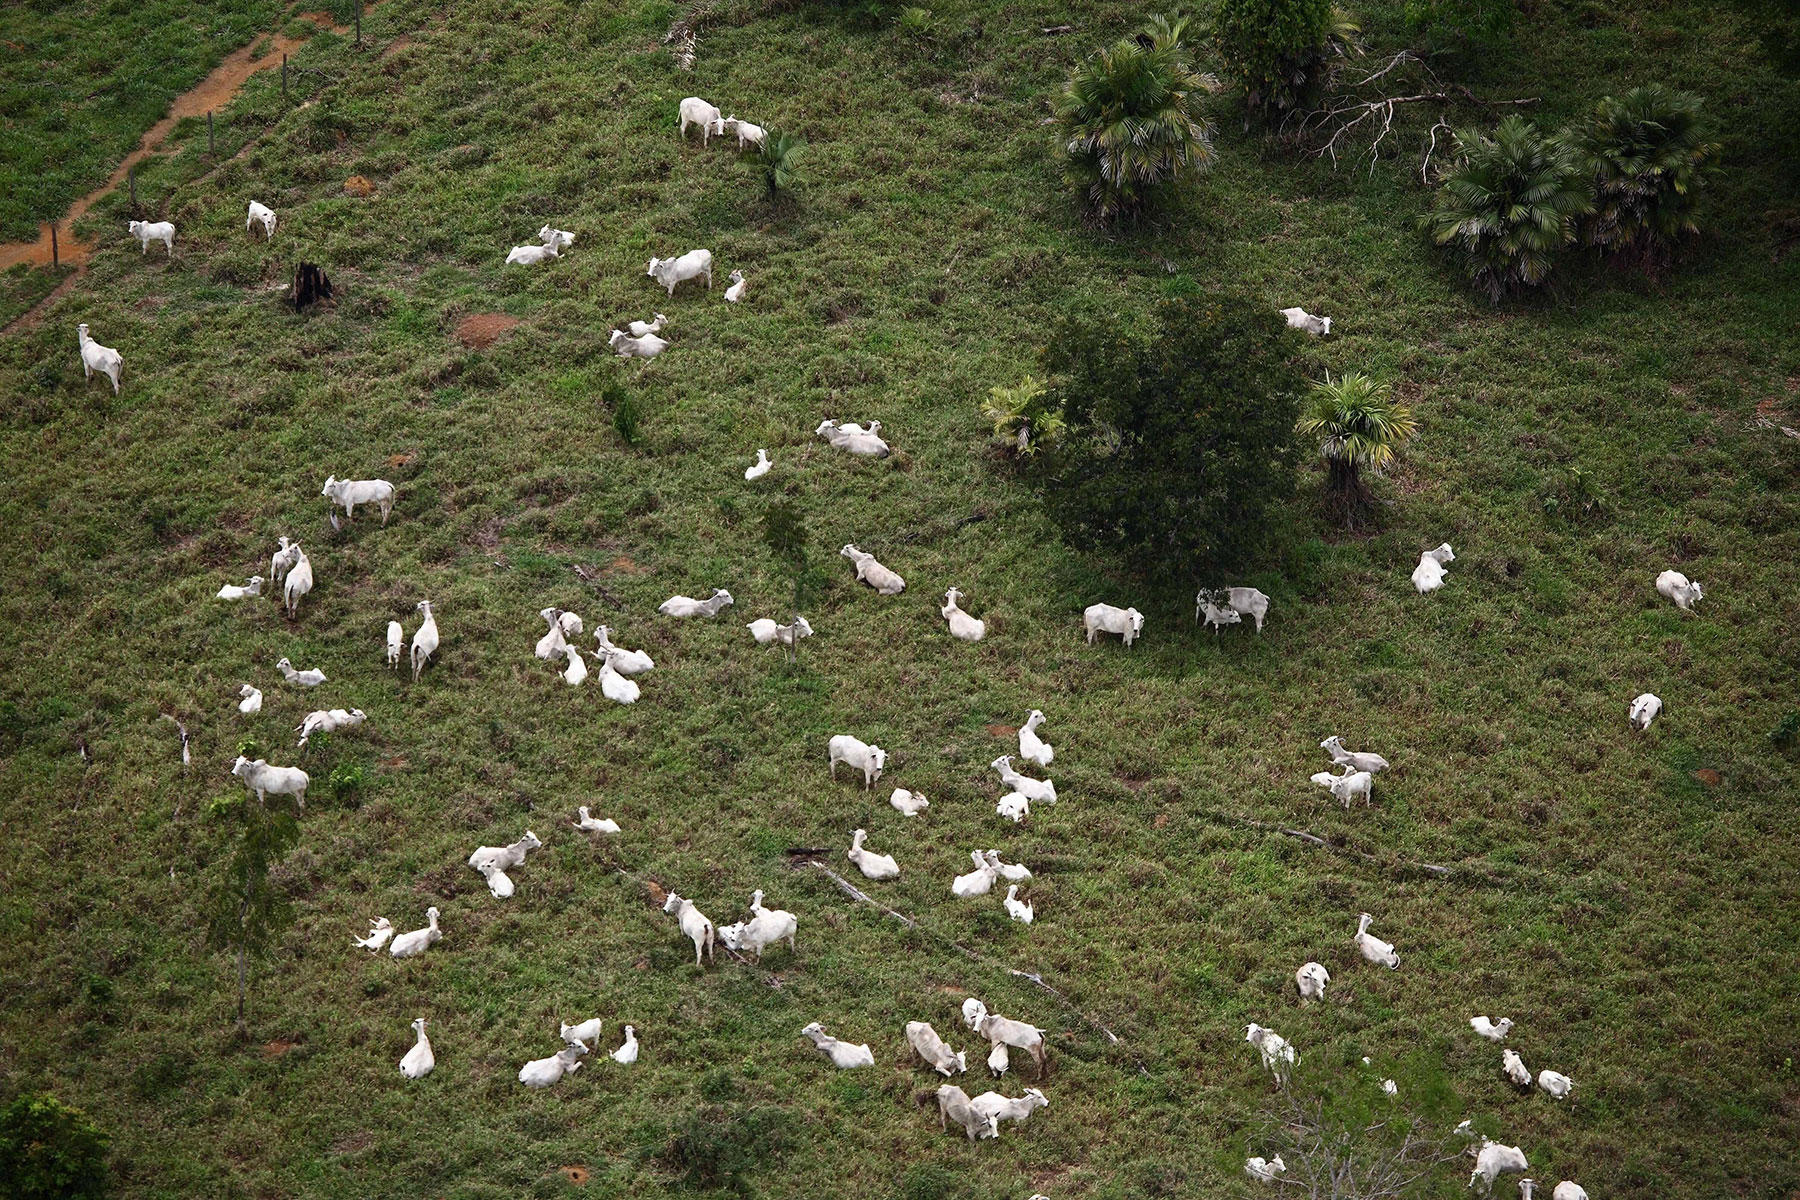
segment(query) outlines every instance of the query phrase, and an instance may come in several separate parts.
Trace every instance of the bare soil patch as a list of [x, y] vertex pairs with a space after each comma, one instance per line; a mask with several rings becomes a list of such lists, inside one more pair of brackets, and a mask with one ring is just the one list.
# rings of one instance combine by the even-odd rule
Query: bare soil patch
[[455, 336], [465, 345], [474, 349], [485, 349], [491, 346], [505, 334], [520, 324], [519, 319], [505, 314], [497, 313], [481, 313], [468, 315], [457, 326]]

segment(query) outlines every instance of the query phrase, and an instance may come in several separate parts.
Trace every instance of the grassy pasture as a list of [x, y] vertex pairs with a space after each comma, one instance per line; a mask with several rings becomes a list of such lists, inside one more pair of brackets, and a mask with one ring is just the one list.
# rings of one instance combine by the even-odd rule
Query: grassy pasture
[[[1072, 57], [1132, 26], [1138, 7], [968, 4], [940, 14], [936, 40], [739, 2], [712, 10], [689, 75], [661, 44], [678, 6], [388, 0], [365, 21], [365, 49], [323, 33], [298, 61], [336, 79], [282, 105], [274, 78], [253, 78], [207, 159], [203, 122], [139, 175], [140, 195], [182, 229], [174, 261], [131, 253], [120, 196], [95, 206], [88, 277], [1, 341], [0, 810], [0, 1091], [52, 1089], [112, 1132], [126, 1196], [653, 1196], [752, 1134], [773, 1147], [746, 1177], [762, 1196], [1112, 1197], [1262, 1194], [1238, 1173], [1269, 1087], [1240, 1031], [1256, 1019], [1295, 1041], [1310, 1079], [1349, 1089], [1394, 1076], [1403, 1096], [1525, 1146], [1539, 1181], [1576, 1177], [1595, 1196], [1787, 1196], [1797, 1188], [1794, 758], [1766, 736], [1798, 700], [1796, 449], [1794, 325], [1795, 267], [1777, 252], [1782, 168], [1758, 152], [1779, 103], [1735, 19], [1703, 4], [1536, 4], [1512, 51], [1466, 71], [1486, 94], [1538, 95], [1548, 124], [1649, 77], [1706, 94], [1730, 163], [1691, 258], [1659, 285], [1574, 263], [1546, 297], [1496, 311], [1472, 297], [1412, 230], [1428, 198], [1400, 166], [1332, 171], [1248, 134], [1223, 100], [1219, 167], [1164, 229], [1103, 238], [1083, 231], [1057, 188], [1042, 121]], [[1133, 323], [1157, 296], [1213, 287], [1333, 315], [1342, 337], [1293, 344], [1311, 373], [1357, 367], [1394, 379], [1416, 402], [1425, 433], [1387, 483], [1380, 532], [1346, 539], [1315, 523], [1317, 477], [1307, 479], [1279, 555], [1245, 575], [1276, 602], [1265, 634], [1196, 632], [1190, 594], [1154, 594], [1064, 547], [988, 440], [975, 401], [1021, 375], [1066, 312]], [[303, 845], [282, 871], [298, 920], [253, 988], [250, 1042], [232, 1035], [229, 970], [202, 949], [204, 889], [225, 847], [207, 809], [244, 737], [291, 763], [293, 727], [315, 705], [364, 708], [368, 725], [315, 747]], [[927, 1018], [954, 1043], [964, 993], [1052, 1031], [1051, 1108], [991, 1145], [945, 1135], [912, 1099], [937, 1081], [903, 1064], [902, 1023]], [[700, 970], [640, 881], [674, 888], [726, 923], [754, 887], [801, 916], [800, 953]], [[797, 501], [832, 580], [795, 667], [750, 643], [743, 622], [788, 612], [758, 521], [773, 496]], [[658, 659], [632, 709], [565, 686], [529, 653], [553, 602]], [[675, 138], [675, 103], [691, 93], [808, 138], [801, 190], [772, 207], [731, 150]], [[1061, 804], [1003, 824], [988, 764], [1031, 706], [1046, 710]], [[788, 847], [844, 847], [860, 824], [903, 875], [868, 890], [921, 922], [910, 931], [786, 864]], [[543, 1094], [513, 1082], [519, 1064], [553, 1051], [556, 1020], [636, 1024], [645, 1054], [630, 1070], [600, 1060]], [[291, 625], [272, 601], [218, 604], [216, 587], [262, 570], [280, 533], [307, 545], [320, 583]], [[912, 822], [823, 769], [823, 741], [848, 730], [891, 750], [886, 779], [933, 799]], [[1392, 758], [1372, 807], [1344, 813], [1307, 782], [1329, 732]], [[1570, 1104], [1512, 1094], [1465, 1020], [1511, 1014], [1525, 1061], [1576, 1077]], [[1035, 926], [948, 893], [972, 848], [1032, 866]], [[445, 645], [417, 686], [381, 667], [382, 630], [430, 596]], [[366, 515], [333, 534], [317, 490], [326, 474], [394, 479], [402, 497], [388, 529]], [[437, 903], [446, 941], [408, 964], [348, 946], [377, 912], [409, 930]], [[530, 826], [548, 843], [498, 904], [462, 859]], [[881, 418], [899, 453], [883, 463], [851, 462], [810, 435], [825, 416]], [[702, 244], [719, 259], [715, 291], [656, 292], [643, 261]], [[605, 330], [658, 308], [672, 317], [664, 358], [616, 367]], [[1149, 614], [1137, 648], [1082, 643], [1079, 609], [1105, 597]], [[302, 259], [325, 263], [342, 292], [333, 309], [295, 317], [273, 291]], [[797, 1033], [811, 1019], [876, 1049], [875, 1071], [833, 1074]], [[81, 381], [75, 323], [126, 355], [125, 393]], [[579, 234], [571, 254], [539, 271], [499, 266], [546, 219]], [[836, 548], [855, 540], [910, 581], [891, 601], [855, 586]], [[716, 623], [659, 619], [658, 601], [722, 585], [738, 599]], [[624, 447], [596, 397], [617, 377], [645, 409], [643, 445]], [[395, 1068], [417, 1014], [431, 1019], [438, 1072], [404, 1088]], [[944, 633], [936, 598], [954, 583], [991, 633], [971, 648]], [[1362, 965], [1349, 938], [1363, 909], [1403, 956], [1397, 973]], [[1421, 547], [1456, 545], [1449, 586], [1419, 598], [1406, 579]], [[1698, 614], [1676, 613], [1650, 585], [1671, 564], [1707, 585]], [[1311, 957], [1333, 972], [1328, 1004], [1297, 1008], [1290, 975]], [[577, 803], [620, 820], [625, 835], [595, 848], [566, 825]], [[455, 338], [464, 318], [495, 312], [521, 322], [486, 350]], [[1625, 727], [1625, 705], [1644, 689], [1669, 702], [1648, 736]], [[248, 198], [282, 213], [272, 246], [242, 236]], [[280, 655], [332, 677], [312, 695], [279, 684]], [[338, 762], [371, 772], [362, 795], [335, 799], [324, 782]], [[1596, 515], [1569, 518], [1573, 469], [1606, 499]], [[196, 765], [184, 776], [165, 712], [187, 721]], [[751, 276], [751, 304], [718, 300], [732, 266]], [[268, 695], [257, 718], [234, 711], [244, 680]], [[777, 467], [755, 486], [740, 477], [761, 446]], [[1266, 827], [1307, 829], [1352, 853], [1312, 847]], [[1068, 1005], [1005, 973], [1038, 970]]]

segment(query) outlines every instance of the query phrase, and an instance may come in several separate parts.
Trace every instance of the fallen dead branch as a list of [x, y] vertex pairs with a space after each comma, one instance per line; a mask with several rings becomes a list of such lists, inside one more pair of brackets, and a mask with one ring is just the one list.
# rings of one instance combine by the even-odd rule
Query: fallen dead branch
[[[1334, 66], [1327, 79], [1324, 102], [1314, 108], [1294, 111], [1283, 120], [1282, 133], [1308, 146], [1316, 157], [1329, 157], [1335, 170], [1341, 155], [1365, 136], [1371, 138], [1361, 152], [1367, 157], [1371, 173], [1396, 135], [1395, 121], [1401, 110], [1413, 106], [1438, 106], [1432, 123], [1421, 137], [1420, 179], [1428, 185], [1439, 133], [1452, 130], [1447, 111], [1456, 103], [1487, 110], [1538, 104], [1538, 97], [1491, 100], [1480, 97], [1464, 85], [1444, 83], [1421, 57], [1406, 49], [1391, 56], [1381, 65], [1357, 78], [1349, 78], [1350, 65], [1347, 61]], [[1415, 90], [1386, 95], [1378, 85], [1391, 78], [1415, 82]]]

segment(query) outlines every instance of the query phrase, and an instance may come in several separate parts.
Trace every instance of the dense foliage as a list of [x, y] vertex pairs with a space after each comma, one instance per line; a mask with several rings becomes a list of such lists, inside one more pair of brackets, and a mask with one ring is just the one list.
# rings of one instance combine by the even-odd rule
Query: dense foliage
[[797, 167], [797, 161], [806, 144], [805, 139], [784, 131], [768, 129], [762, 143], [750, 159], [751, 168], [761, 181], [768, 195], [772, 197], [800, 182]]
[[1069, 324], [1053, 340], [1045, 360], [1056, 381], [1051, 397], [1062, 408], [1068, 428], [1059, 443], [1038, 457], [1047, 507], [1072, 545], [1117, 553], [1144, 574], [1182, 580], [1210, 567], [1240, 563], [1265, 542], [1273, 508], [1292, 491], [1296, 456], [1292, 433], [1302, 381], [1288, 359], [1290, 347], [1281, 317], [1245, 298], [1184, 298], [1159, 303], [1154, 334], [1133, 337], [1111, 324]]
[[1586, 241], [1621, 260], [1651, 266], [1665, 261], [1676, 240], [1699, 231], [1693, 213], [1718, 146], [1704, 140], [1700, 97], [1652, 84], [1600, 101], [1591, 119], [1574, 130], [1569, 138], [1594, 180], [1594, 208], [1582, 223]]
[[1313, 383], [1295, 430], [1303, 436], [1318, 438], [1327, 470], [1327, 492], [1342, 516], [1351, 516], [1365, 504], [1367, 487], [1361, 472], [1379, 473], [1396, 458], [1400, 447], [1418, 432], [1410, 406], [1394, 397], [1390, 384], [1352, 370], [1335, 379], [1328, 375]]
[[108, 1178], [105, 1165], [107, 1139], [81, 1111], [47, 1096], [23, 1095], [0, 1110], [0, 1200], [88, 1200], [108, 1194]]
[[1305, 98], [1317, 79], [1335, 22], [1331, 0], [1221, 0], [1214, 24], [1216, 46], [1230, 74], [1239, 82], [1252, 109], [1276, 112], [1288, 110]]
[[1516, 12], [1515, 0], [1406, 0], [1404, 14], [1408, 28], [1431, 45], [1452, 49], [1480, 49], [1496, 45], [1510, 32]]
[[1591, 209], [1590, 194], [1575, 156], [1562, 140], [1545, 137], [1532, 122], [1514, 116], [1501, 123], [1491, 137], [1464, 132], [1456, 134], [1458, 165], [1448, 173], [1437, 194], [1435, 208], [1421, 222], [1434, 241], [1450, 250], [1474, 284], [1496, 302], [1513, 291], [1542, 284], [1552, 270], [1557, 253], [1577, 238], [1577, 219]]
[[1141, 37], [1122, 39], [1073, 71], [1056, 108], [1065, 183], [1080, 195], [1091, 219], [1102, 224], [1146, 213], [1185, 180], [1205, 170], [1213, 162], [1213, 128], [1198, 108], [1202, 97], [1217, 87], [1214, 78], [1197, 70], [1182, 39], [1186, 24], [1153, 18]]

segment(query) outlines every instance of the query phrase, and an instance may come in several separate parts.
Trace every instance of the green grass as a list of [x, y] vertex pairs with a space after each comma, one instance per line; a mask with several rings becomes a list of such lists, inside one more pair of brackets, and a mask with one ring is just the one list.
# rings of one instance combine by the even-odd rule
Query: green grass
[[[0, 893], [0, 1093], [42, 1088], [86, 1109], [112, 1134], [123, 1196], [665, 1196], [698, 1162], [774, 1197], [1260, 1196], [1238, 1172], [1269, 1090], [1241, 1028], [1256, 1019], [1294, 1040], [1314, 1077], [1340, 1081], [1365, 1053], [1403, 1089], [1525, 1147], [1540, 1181], [1577, 1177], [1594, 1196], [1784, 1197], [1796, 1188], [1794, 757], [1766, 735], [1797, 704], [1795, 444], [1757, 422], [1759, 404], [1793, 426], [1795, 267], [1774, 251], [1789, 199], [1757, 142], [1778, 85], [1743, 57], [1747, 34], [1707, 5], [1541, 5], [1476, 86], [1541, 96], [1549, 124], [1648, 76], [1700, 91], [1725, 130], [1728, 168], [1692, 255], [1659, 286], [1572, 263], [1549, 294], [1499, 311], [1476, 300], [1412, 229], [1428, 198], [1401, 167], [1335, 173], [1257, 138], [1221, 99], [1220, 166], [1162, 231], [1090, 236], [1057, 190], [1042, 120], [1072, 56], [1130, 29], [1134, 5], [1089, 5], [1069, 38], [1041, 36], [1069, 10], [979, 3], [941, 15], [934, 43], [801, 11], [723, 4], [702, 27], [694, 73], [677, 72], [660, 40], [677, 7], [388, 0], [366, 20], [364, 51], [325, 35], [296, 60], [338, 79], [302, 108], [265, 75], [249, 84], [215, 160], [192, 122], [138, 185], [183, 231], [172, 263], [115, 234], [123, 197], [96, 205], [89, 277], [0, 344], [1, 797], [10, 850]], [[1060, 547], [1030, 492], [990, 453], [978, 401], [1028, 372], [1055, 321], [1072, 310], [1132, 323], [1160, 295], [1218, 286], [1332, 315], [1341, 337], [1293, 344], [1311, 374], [1357, 367], [1396, 381], [1424, 432], [1386, 483], [1381, 530], [1348, 540], [1317, 524], [1317, 472], [1287, 519], [1286, 549], [1243, 577], [1275, 597], [1266, 633], [1195, 631], [1191, 592], [1158, 595]], [[364, 708], [369, 724], [319, 748], [302, 845], [281, 872], [297, 924], [253, 982], [250, 1040], [234, 1036], [229, 965], [204, 950], [204, 891], [226, 848], [207, 810], [245, 736], [292, 762], [291, 729], [315, 703]], [[943, 1133], [912, 1098], [937, 1080], [902, 1064], [901, 1024], [927, 1018], [957, 1046], [963, 993], [1051, 1031], [1050, 1110], [982, 1147]], [[742, 623], [787, 611], [759, 518], [776, 496], [798, 504], [831, 579], [796, 667], [751, 644]], [[754, 887], [801, 916], [800, 953], [698, 970], [646, 878], [732, 921]], [[674, 109], [690, 93], [808, 138], [804, 186], [773, 208], [731, 150], [678, 142]], [[551, 603], [657, 657], [638, 706], [619, 709], [529, 655]], [[1031, 706], [1047, 711], [1061, 801], [1016, 829], [994, 817], [991, 760]], [[904, 873], [869, 890], [922, 922], [911, 931], [785, 864], [789, 846], [844, 847], [859, 824]], [[545, 1094], [515, 1084], [519, 1064], [554, 1050], [555, 1021], [598, 1014], [644, 1038], [635, 1069], [599, 1061]], [[279, 533], [307, 544], [319, 582], [291, 626], [272, 602], [216, 603], [217, 586], [263, 570]], [[1344, 813], [1307, 782], [1329, 732], [1392, 758], [1372, 807]], [[948, 894], [972, 847], [1031, 864], [1037, 925]], [[1524, 1058], [1578, 1080], [1569, 1105], [1512, 1094], [1465, 1020], [1511, 1014]], [[643, 262], [701, 244], [751, 277], [751, 304], [653, 290]], [[381, 667], [382, 631], [431, 597], [444, 646], [417, 686]], [[394, 479], [401, 499], [388, 529], [365, 513], [334, 535], [317, 489], [326, 474]], [[348, 945], [377, 912], [410, 929], [438, 903], [445, 942], [404, 965]], [[498, 904], [462, 859], [529, 826], [548, 842]], [[849, 730], [892, 753], [875, 795], [826, 779], [823, 742]], [[1098, 598], [1138, 604], [1150, 620], [1137, 648], [1082, 643], [1078, 611]], [[881, 418], [895, 457], [853, 462], [810, 435], [821, 417]], [[651, 364], [614, 364], [606, 329], [660, 308], [675, 346]], [[324, 263], [341, 290], [334, 309], [295, 316], [272, 291], [302, 259]], [[877, 1050], [875, 1071], [834, 1075], [797, 1034], [812, 1019]], [[579, 233], [570, 255], [539, 271], [499, 265], [547, 219]], [[82, 383], [75, 323], [125, 354], [125, 392]], [[834, 554], [855, 540], [909, 579], [902, 598], [873, 597]], [[659, 619], [659, 600], [721, 585], [738, 598], [717, 623]], [[1459, 553], [1444, 591], [1422, 599], [1406, 581], [1420, 549], [1446, 539]], [[438, 1072], [406, 1087], [395, 1068], [417, 1014], [431, 1019]], [[1397, 973], [1362, 965], [1349, 939], [1364, 908], [1403, 956]], [[616, 376], [643, 408], [642, 445], [624, 448], [599, 397]], [[954, 583], [990, 636], [970, 647], [945, 634], [936, 598]], [[1709, 598], [1685, 617], [1650, 586], [1672, 564], [1704, 582]], [[490, 311], [523, 323], [481, 353], [453, 340], [459, 320]], [[1544, 510], [1583, 469], [1609, 505], [1576, 521]], [[622, 821], [624, 836], [592, 849], [566, 826], [580, 802]], [[1328, 1004], [1297, 1008], [1291, 971], [1315, 957], [1334, 975]], [[332, 678], [316, 695], [283, 688], [272, 664], [283, 654]], [[248, 195], [283, 215], [273, 246], [243, 238]], [[1648, 736], [1625, 727], [1626, 703], [1648, 689], [1669, 706]], [[336, 763], [370, 771], [354, 804], [323, 785]], [[933, 799], [913, 822], [885, 806], [893, 784]], [[167, 712], [187, 721], [196, 764], [184, 775]], [[260, 716], [235, 713], [242, 681], [268, 693]], [[762, 445], [777, 467], [754, 487], [740, 475]], [[1280, 836], [1303, 827], [1376, 861]], [[1068, 1006], [1001, 968], [1039, 970]]]

